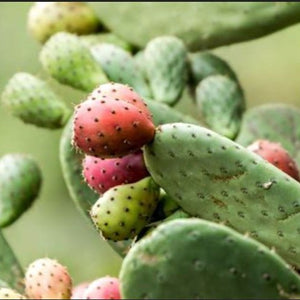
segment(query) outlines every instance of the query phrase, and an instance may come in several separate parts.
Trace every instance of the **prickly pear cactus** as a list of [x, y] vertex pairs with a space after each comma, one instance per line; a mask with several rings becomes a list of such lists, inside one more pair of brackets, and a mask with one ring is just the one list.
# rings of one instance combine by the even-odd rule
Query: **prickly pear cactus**
[[12, 251], [4, 237], [1, 231], [0, 232], [0, 271], [1, 269], [0, 276], [0, 280], [4, 283], [0, 285], [4, 288], [6, 284], [11, 287], [17, 290], [18, 291], [22, 291], [23, 289], [23, 278], [24, 276], [23, 271], [13, 252]]
[[233, 2], [227, 3], [223, 2], [201, 2], [194, 3], [182, 2], [171, 3], [164, 2], [149, 3], [137, 2], [133, 3], [104, 2], [93, 5], [95, 8], [102, 22], [112, 31], [132, 44], [143, 48], [153, 38], [164, 35], [173, 35], [182, 39], [189, 49], [193, 51], [216, 47], [258, 38], [299, 22], [300, 3], [284, 2], [251, 2], [243, 3]]
[[144, 155], [147, 168], [154, 180], [187, 212], [194, 216], [217, 222], [222, 222], [242, 233], [247, 233], [256, 239], [271, 247], [275, 247], [279, 254], [290, 263], [300, 267], [299, 237], [300, 187], [298, 182], [258, 156], [226, 138], [212, 131], [199, 126], [179, 123], [161, 125], [157, 130], [154, 141], [145, 147]]
[[2, 104], [15, 116], [19, 118], [26, 123], [33, 124], [37, 126], [51, 129], [55, 129], [63, 127], [67, 121], [71, 113], [71, 112], [58, 95], [51, 90], [47, 83], [32, 75], [24, 72], [15, 74], [9, 81], [2, 94]]
[[83, 91], [90, 92], [99, 85], [108, 81], [101, 67], [93, 57], [88, 47], [85, 46], [76, 35], [62, 32], [63, 33], [57, 33], [50, 38], [44, 45], [40, 54], [40, 60], [47, 73], [61, 83]]
[[36, 2], [30, 9], [28, 17], [28, 28], [31, 34], [40, 42], [45, 42], [49, 37], [57, 32], [64, 31], [79, 34], [87, 34], [95, 32], [99, 29], [100, 23], [94, 11], [86, 3], [80, 2]]
[[136, 64], [133, 58], [130, 53], [117, 46], [110, 44], [106, 43], [102, 43], [91, 47], [91, 51], [93, 56], [99, 63], [109, 79], [112, 81], [127, 84], [133, 88], [136, 92], [145, 97], [150, 97], [151, 95], [150, 90], [144, 78], [142, 73]]
[[8, 226], [18, 219], [32, 204], [34, 200], [38, 197], [40, 190], [42, 181], [42, 177], [40, 169], [35, 160], [31, 156], [20, 154], [7, 154], [0, 159], [0, 227], [4, 227]]
[[300, 141], [300, 110], [293, 106], [276, 103], [269, 104], [258, 106], [248, 110], [244, 115], [240, 131], [238, 136], [236, 142], [244, 146], [248, 146], [256, 140], [259, 139], [266, 139], [275, 142], [279, 142], [284, 147], [300, 166], [300, 153], [299, 149]]
[[114, 45], [118, 47], [120, 47], [126, 51], [130, 52], [132, 51], [132, 47], [129, 43], [115, 35], [115, 34], [108, 32], [104, 32], [106, 33], [102, 33], [92, 34], [80, 36], [80, 41], [86, 46], [90, 48], [91, 47], [101, 44], [106, 43]]
[[184, 44], [180, 39], [170, 36], [165, 36], [163, 37], [159, 37], [152, 40], [148, 43], [144, 51], [144, 58], [145, 68], [153, 96], [154, 100], [165, 103], [169, 105], [174, 105], [179, 99], [185, 86], [187, 74], [187, 51]]
[[236, 81], [237, 81], [237, 77], [235, 73], [226, 61], [215, 55], [209, 52], [198, 52], [194, 53], [189, 53], [188, 58], [190, 73], [190, 79], [193, 84], [197, 84], [206, 77], [214, 75], [223, 75], [227, 76]]
[[245, 110], [245, 101], [243, 91], [237, 82], [223, 75], [214, 75], [206, 78], [199, 83], [196, 89], [196, 102], [198, 109], [202, 112], [203, 118], [207, 125], [214, 131], [231, 139], [235, 138], [240, 128], [242, 117]]
[[300, 292], [300, 277], [290, 269], [286, 262], [263, 245], [224, 226], [197, 219], [186, 219], [167, 222], [159, 227], [132, 248], [125, 259], [120, 273], [121, 287], [121, 292], [124, 299], [241, 299], [286, 299], [293, 298]]

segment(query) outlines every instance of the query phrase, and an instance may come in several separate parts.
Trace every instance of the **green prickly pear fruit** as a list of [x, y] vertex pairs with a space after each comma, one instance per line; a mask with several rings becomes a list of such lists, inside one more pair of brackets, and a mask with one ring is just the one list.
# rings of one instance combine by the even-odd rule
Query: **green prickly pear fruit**
[[101, 66], [108, 78], [112, 81], [130, 85], [136, 92], [143, 96], [147, 97], [151, 96], [149, 88], [143, 76], [130, 53], [117, 46], [110, 44], [106, 43], [102, 43], [91, 47], [91, 53]]
[[156, 208], [159, 195], [159, 186], [155, 184], [151, 177], [147, 177], [135, 183], [118, 186], [111, 189], [104, 193], [94, 205], [91, 210], [91, 216], [96, 227], [100, 230], [102, 235], [104, 238], [117, 241], [129, 239], [135, 237], [144, 227], [150, 220], [151, 217]]
[[79, 34], [89, 34], [97, 31], [100, 26], [99, 20], [93, 10], [84, 2], [36, 2], [31, 8], [28, 15], [28, 28], [30, 32], [39, 42], [43, 43], [51, 36], [56, 33], [61, 31]]
[[28, 73], [17, 73], [10, 79], [3, 92], [2, 97], [2, 103], [13, 115], [19, 118], [26, 123], [33, 124], [37, 126], [51, 129], [55, 129], [63, 127], [67, 121], [71, 112], [60, 98], [59, 96], [55, 94], [47, 84], [47, 83]]
[[265, 299], [298, 299], [300, 288], [300, 278], [282, 258], [260, 243], [238, 233], [228, 227], [203, 220], [194, 218], [169, 221], [161, 225], [150, 234], [134, 245], [124, 259], [120, 273], [121, 293], [123, 299]]
[[210, 76], [200, 82], [196, 89], [196, 102], [202, 113], [204, 119], [208, 126], [214, 131], [231, 139], [234, 139], [238, 133], [241, 125], [241, 121], [245, 108], [245, 101], [243, 91], [237, 83], [228, 77], [221, 75], [213, 75], [215, 76]]
[[9, 288], [0, 288], [0, 299], [26, 299], [26, 297]]
[[119, 47], [123, 48], [126, 51], [131, 52], [132, 50], [132, 46], [126, 41], [122, 39], [114, 34], [110, 32], [106, 32], [104, 33], [99, 33], [95, 34], [83, 35], [79, 37], [82, 43], [89, 48], [95, 46], [99, 44], [106, 43], [112, 44]]
[[202, 80], [209, 76], [216, 75], [223, 75], [228, 77], [233, 80], [237, 81], [237, 77], [235, 73], [226, 61], [215, 55], [209, 52], [198, 52], [194, 53], [190, 53], [188, 56], [188, 60], [190, 69], [192, 83], [196, 85]]
[[10, 225], [22, 215], [32, 204], [39, 194], [42, 178], [40, 169], [34, 159], [27, 155], [17, 154], [9, 154], [4, 156], [0, 160], [0, 227], [4, 227]]
[[164, 36], [162, 37], [158, 37], [150, 41], [145, 48], [144, 53], [145, 66], [153, 97], [156, 101], [160, 101], [172, 106], [179, 100], [185, 86], [187, 71], [187, 51], [182, 41], [176, 37], [170, 36]]
[[81, 42], [79, 37], [73, 34], [61, 32], [54, 35], [45, 43], [40, 54], [40, 60], [45, 70], [54, 78], [61, 83], [68, 85], [74, 88], [89, 92], [90, 92], [99, 85], [108, 81], [99, 64], [93, 57], [88, 47], [87, 47]]

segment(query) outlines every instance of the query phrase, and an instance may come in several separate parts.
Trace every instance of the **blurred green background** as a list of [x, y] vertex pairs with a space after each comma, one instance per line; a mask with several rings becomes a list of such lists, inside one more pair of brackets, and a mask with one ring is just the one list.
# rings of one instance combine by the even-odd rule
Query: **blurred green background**
[[[30, 210], [19, 219], [15, 224], [4, 230], [5, 235], [24, 267], [37, 258], [47, 256], [57, 259], [68, 267], [76, 283], [93, 279], [107, 274], [118, 275], [121, 260], [98, 235], [76, 210], [66, 190], [60, 168], [58, 153], [59, 140], [61, 131], [48, 131], [24, 124], [20, 121], [12, 117], [0, 107], [0, 156], [12, 152], [20, 152], [31, 153], [40, 163], [44, 177], [44, 184], [39, 198]], [[281, 102], [293, 104], [300, 107], [300, 24], [263, 38], [249, 42], [215, 49], [215, 53], [226, 59], [237, 73], [244, 88], [249, 107], [269, 102]], [[40, 47], [28, 34], [26, 26], [27, 12], [32, 3], [5, 3], [0, 3], [0, 93], [8, 80], [15, 72], [26, 71], [47, 78], [42, 72], [38, 59]], [[70, 105], [74, 104], [83, 99], [84, 95], [71, 89], [59, 85], [51, 80], [51, 85], [56, 88]], [[190, 103], [180, 103], [179, 108], [189, 111], [193, 110]]]

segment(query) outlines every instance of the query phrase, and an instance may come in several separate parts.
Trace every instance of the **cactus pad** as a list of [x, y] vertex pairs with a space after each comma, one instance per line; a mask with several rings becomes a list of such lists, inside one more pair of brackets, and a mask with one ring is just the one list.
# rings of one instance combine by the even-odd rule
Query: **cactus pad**
[[37, 197], [40, 191], [42, 180], [41, 170], [33, 158], [27, 155], [19, 154], [7, 154], [0, 159], [0, 227], [4, 227], [8, 226], [18, 219], [32, 204]]
[[6, 284], [15, 289], [19, 291], [22, 291], [24, 287], [23, 282], [23, 278], [24, 276], [23, 271], [13, 252], [12, 251], [3, 235], [0, 230], [0, 271], [1, 269], [0, 276], [0, 280], [4, 283], [0, 283], [1, 288], [2, 287], [8, 287], [4, 285]]
[[196, 89], [196, 102], [199, 109], [202, 112], [203, 118], [209, 127], [216, 132], [231, 139], [235, 138], [240, 129], [241, 121], [245, 108], [245, 101], [243, 91], [238, 83], [231, 79], [223, 75], [214, 75], [206, 78], [199, 83]]
[[2, 102], [5, 107], [12, 112], [12, 114], [19, 118], [26, 123], [33, 124], [37, 126], [51, 129], [55, 129], [63, 127], [67, 121], [71, 112], [60, 98], [60, 97], [53, 92], [47, 83], [32, 75], [27, 73], [16, 73], [10, 80], [6, 86], [2, 95]]
[[150, 90], [142, 73], [130, 53], [117, 46], [110, 44], [106, 43], [102, 43], [91, 47], [91, 51], [94, 57], [99, 63], [109, 79], [112, 81], [120, 83], [127, 84], [133, 88], [136, 92], [142, 96], [148, 97], [151, 96]]
[[199, 126], [179, 123], [162, 125], [158, 128], [153, 142], [145, 147], [144, 155], [147, 168], [153, 178], [184, 210], [192, 215], [217, 222], [222, 222], [242, 233], [248, 233], [253, 237], [271, 247], [275, 247], [279, 254], [291, 263], [300, 266], [299, 222], [300, 218], [300, 184], [296, 181], [260, 157], [226, 138], [219, 135], [212, 131]]
[[160, 226], [149, 235], [135, 245], [124, 260], [120, 274], [121, 286], [121, 292], [124, 299], [267, 299], [288, 299], [294, 297], [300, 290], [300, 279], [279, 256], [275, 254], [263, 245], [224, 226], [197, 219], [183, 219], [168, 222]]
[[159, 2], [145, 3], [141, 2], [129, 3], [113, 2], [115, 3], [104, 2], [94, 5], [102, 22], [112, 31], [132, 44], [140, 47], [144, 47], [148, 41], [156, 37], [164, 35], [174, 35], [182, 39], [191, 51], [212, 48], [253, 39], [272, 33], [299, 22], [300, 3], [284, 2], [257, 2], [237, 3], [206, 2], [200, 3], [178, 2], [170, 4], [166, 2]]
[[90, 92], [99, 85], [108, 81], [101, 67], [93, 57], [88, 47], [83, 44], [78, 36], [68, 33], [62, 32], [54, 35], [45, 43], [40, 54], [40, 60], [46, 72], [59, 82], [70, 86], [74, 88], [88, 92]]
[[187, 51], [182, 41], [176, 37], [170, 36], [163, 36], [151, 40], [147, 45], [144, 51], [144, 65], [152, 92], [154, 100], [165, 103], [169, 105], [174, 105], [179, 99], [184, 89], [187, 75]]
[[227, 62], [219, 57], [209, 52], [198, 52], [194, 53], [190, 53], [188, 56], [189, 65], [190, 69], [191, 80], [193, 84], [196, 84], [205, 78], [209, 76], [216, 75], [224, 75], [229, 77], [234, 80], [238, 80], [237, 79], [236, 75]]

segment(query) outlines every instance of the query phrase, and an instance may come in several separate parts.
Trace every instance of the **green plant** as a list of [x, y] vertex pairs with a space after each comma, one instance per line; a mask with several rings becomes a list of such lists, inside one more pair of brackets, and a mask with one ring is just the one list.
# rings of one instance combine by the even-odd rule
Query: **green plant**
[[[246, 110], [246, 101], [242, 86], [237, 75], [225, 61], [210, 52], [187, 52], [258, 37], [297, 22], [299, 5], [295, 3], [254, 3], [244, 4], [200, 3], [196, 4], [174, 3], [169, 15], [177, 14], [179, 26], [175, 26], [166, 15], [167, 4], [151, 3], [156, 22], [150, 30], [144, 15], [144, 3], [101, 4], [101, 23], [95, 16], [92, 10], [87, 9], [92, 24], [83, 31], [79, 29], [86, 19], [63, 15], [52, 29], [47, 24], [50, 17], [57, 17], [59, 13], [43, 17], [42, 33], [34, 34], [38, 40], [45, 43], [41, 48], [40, 61], [47, 74], [60, 83], [86, 92], [82, 102], [76, 106], [72, 117], [70, 109], [45, 81], [27, 73], [18, 73], [9, 81], [2, 94], [2, 104], [16, 117], [27, 123], [46, 129], [63, 129], [59, 153], [64, 179], [71, 197], [78, 209], [114, 250], [124, 258], [119, 280], [111, 277], [100, 278], [89, 284], [80, 285], [76, 291], [80, 297], [99, 298], [120, 298], [143, 298], [294, 298], [300, 294], [300, 278], [293, 268], [300, 268], [299, 220], [300, 204], [300, 183], [258, 155], [248, 145], [259, 139], [267, 139], [281, 144], [299, 165], [299, 129], [300, 115], [297, 109], [280, 104], [269, 105]], [[41, 172], [34, 160], [25, 155], [7, 155], [0, 159], [0, 227], [11, 225], [24, 213], [38, 196], [41, 184]], [[26, 273], [26, 295], [33, 298], [71, 298], [72, 281], [65, 268], [53, 260], [43, 258], [31, 264]], [[10, 289], [24, 293], [23, 272], [9, 246], [0, 232], [0, 294], [2, 298], [23, 297]], [[184, 93], [190, 89], [195, 110], [199, 109], [199, 118], [193, 118], [177, 110], [176, 103], [186, 101]], [[131, 13], [145, 21], [132, 30]], [[70, 20], [80, 27], [66, 26], [65, 20]], [[277, 153], [286, 151], [274, 151], [271, 161], [278, 161]], [[124, 16], [128, 20], [121, 29], [120, 22]], [[55, 9], [64, 7], [54, 1]], [[108, 33], [101, 24], [113, 29]], [[78, 3], [79, 7], [86, 9], [86, 5]]]

